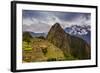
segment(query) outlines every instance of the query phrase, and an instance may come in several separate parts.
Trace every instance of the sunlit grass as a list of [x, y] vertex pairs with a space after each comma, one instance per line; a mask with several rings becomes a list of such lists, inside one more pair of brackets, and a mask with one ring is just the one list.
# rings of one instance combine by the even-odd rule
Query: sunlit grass
[[23, 62], [33, 62], [48, 61], [59, 61], [70, 60], [74, 60], [76, 59], [72, 56], [71, 55], [65, 56], [62, 50], [51, 43], [46, 40], [37, 38], [32, 38], [30, 42], [24, 41], [23, 40], [22, 46], [24, 51], [22, 52], [24, 53], [23, 56], [24, 57]]
[[31, 43], [30, 43], [23, 41], [23, 45], [22, 43], [23, 50], [32, 50]]

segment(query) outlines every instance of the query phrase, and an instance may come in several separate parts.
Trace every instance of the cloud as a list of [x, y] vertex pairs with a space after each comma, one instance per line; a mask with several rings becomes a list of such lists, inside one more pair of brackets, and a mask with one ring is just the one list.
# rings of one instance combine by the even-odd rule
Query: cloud
[[[23, 31], [31, 31], [31, 32], [37, 32], [37, 33], [40, 33], [40, 32], [46, 32], [49, 31], [50, 27], [48, 24], [45, 23], [44, 21], [39, 21], [38, 19], [33, 18], [31, 20], [29, 18], [25, 19], [25, 20], [23, 19], [24, 20], [23, 22], [23, 26], [22, 29]], [[26, 21], [25, 20], [26, 20]], [[25, 21], [25, 22], [24, 21]], [[26, 23], [25, 23], [26, 22]]]
[[91, 23], [90, 19], [91, 21], [91, 15], [88, 13], [79, 13], [65, 12], [60, 12], [46, 11], [41, 11], [27, 10], [23, 10], [23, 31], [27, 31], [38, 32], [48, 32], [52, 25], [56, 23], [56, 22], [60, 23], [62, 28], [71, 27], [69, 26], [76, 25], [85, 25], [83, 24], [87, 25], [90, 25]]

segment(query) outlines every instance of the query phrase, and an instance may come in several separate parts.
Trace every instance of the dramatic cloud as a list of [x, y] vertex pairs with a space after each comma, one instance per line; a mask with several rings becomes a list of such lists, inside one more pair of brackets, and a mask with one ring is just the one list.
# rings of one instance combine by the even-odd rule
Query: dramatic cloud
[[28, 10], [23, 10], [23, 31], [27, 31], [38, 32], [48, 32], [52, 25], [56, 23], [60, 23], [63, 29], [64, 28], [69, 27], [73, 25], [90, 25], [91, 23], [91, 14], [89, 13], [81, 13], [67, 12], [61, 12], [47, 11], [42, 11]]

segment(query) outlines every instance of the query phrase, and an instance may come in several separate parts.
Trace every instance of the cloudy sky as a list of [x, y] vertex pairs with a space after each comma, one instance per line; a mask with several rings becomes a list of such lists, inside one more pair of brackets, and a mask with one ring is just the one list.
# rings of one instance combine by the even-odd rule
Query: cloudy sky
[[60, 24], [63, 29], [67, 27], [69, 27], [73, 25], [85, 25], [83, 24], [87, 25], [91, 25], [91, 14], [89, 13], [82, 13], [68, 12], [61, 12], [47, 11], [43, 11], [29, 10], [23, 10], [22, 13], [23, 22], [22, 26], [23, 24], [23, 29], [21, 30], [26, 31], [36, 32], [39, 33], [44, 32], [48, 32], [53, 24], [57, 23], [61, 23]]

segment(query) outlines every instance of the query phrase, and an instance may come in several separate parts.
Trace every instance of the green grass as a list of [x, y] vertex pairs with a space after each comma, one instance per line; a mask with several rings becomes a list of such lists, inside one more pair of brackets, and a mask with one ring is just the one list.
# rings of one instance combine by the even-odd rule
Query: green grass
[[23, 62], [33, 62], [48, 61], [58, 61], [71, 60], [75, 60], [77, 59], [70, 55], [65, 56], [62, 50], [51, 43], [46, 40], [37, 38], [32, 38], [30, 42], [24, 41], [23, 42], [22, 46], [23, 44], [23, 51], [24, 49], [23, 54], [24, 52], [23, 57], [27, 59], [23, 59]]
[[29, 43], [25, 41], [23, 41], [22, 48], [23, 46], [23, 50], [32, 50], [31, 43]]

